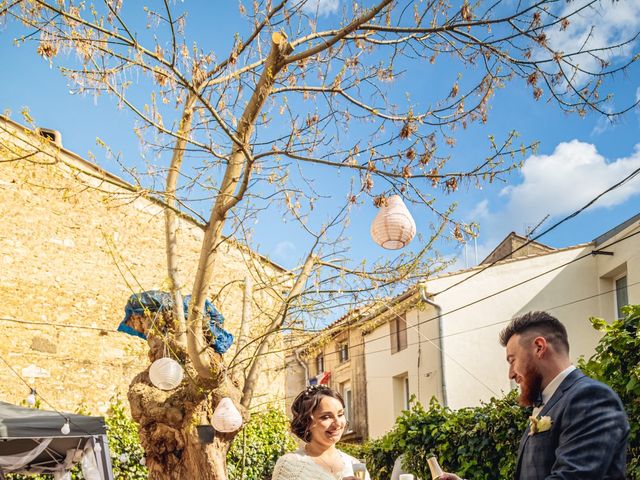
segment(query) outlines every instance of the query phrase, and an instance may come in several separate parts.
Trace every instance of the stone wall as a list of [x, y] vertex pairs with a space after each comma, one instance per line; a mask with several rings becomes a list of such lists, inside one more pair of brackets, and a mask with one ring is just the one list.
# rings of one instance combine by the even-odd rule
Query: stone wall
[[[148, 366], [146, 341], [115, 331], [124, 314], [125, 303], [132, 293], [154, 289], [167, 290], [164, 221], [161, 205], [121, 180], [5, 118], [0, 116], [0, 324], [4, 338], [0, 345], [0, 355], [8, 364], [0, 361], [0, 400], [20, 404], [30, 390], [10, 369], [32, 381], [39, 394], [55, 408], [72, 411], [81, 406], [93, 413], [104, 412], [113, 396], [120, 395], [124, 400], [130, 379]], [[257, 287], [282, 281], [288, 275], [283, 269], [230, 240], [222, 246], [223, 251], [210, 292], [210, 298], [225, 317], [225, 327], [237, 336], [242, 314], [244, 279], [251, 274]], [[179, 238], [182, 275], [187, 293], [195, 272], [203, 230], [194, 220], [185, 217], [180, 220]], [[254, 404], [260, 404], [284, 398], [283, 354], [268, 356]], [[277, 298], [269, 288], [254, 288], [254, 316], [250, 331], [254, 337], [263, 333], [268, 313], [277, 307]], [[226, 357], [228, 362], [236, 351], [233, 345]]]

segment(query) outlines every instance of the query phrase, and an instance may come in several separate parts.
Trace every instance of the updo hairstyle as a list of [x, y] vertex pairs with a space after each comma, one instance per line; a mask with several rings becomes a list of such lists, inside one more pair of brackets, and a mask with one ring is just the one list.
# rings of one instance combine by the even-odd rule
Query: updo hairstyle
[[342, 396], [337, 392], [325, 385], [322, 384], [318, 385], [310, 385], [297, 396], [291, 407], [292, 416], [291, 425], [291, 429], [292, 433], [302, 440], [307, 443], [311, 440], [311, 434], [310, 429], [314, 420], [312, 415], [323, 397], [331, 397], [336, 399], [341, 403], [344, 409], [345, 404]]

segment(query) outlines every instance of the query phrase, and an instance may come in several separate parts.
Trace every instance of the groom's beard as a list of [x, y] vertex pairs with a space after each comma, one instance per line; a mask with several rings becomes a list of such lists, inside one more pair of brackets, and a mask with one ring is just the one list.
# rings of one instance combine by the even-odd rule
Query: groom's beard
[[520, 386], [521, 391], [518, 400], [519, 404], [524, 407], [529, 407], [533, 405], [540, 396], [542, 389], [541, 387], [543, 378], [541, 373], [533, 365], [529, 365], [522, 376], [523, 380]]

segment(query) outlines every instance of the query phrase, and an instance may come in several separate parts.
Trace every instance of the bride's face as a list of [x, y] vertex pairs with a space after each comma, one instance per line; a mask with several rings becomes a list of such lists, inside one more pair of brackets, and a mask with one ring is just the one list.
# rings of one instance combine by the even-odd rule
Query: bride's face
[[339, 441], [343, 433], [346, 426], [346, 419], [344, 413], [344, 407], [338, 399], [331, 397], [323, 396], [318, 405], [312, 413], [313, 420], [309, 430], [311, 434], [311, 439], [309, 443], [315, 443], [327, 447], [333, 445]]

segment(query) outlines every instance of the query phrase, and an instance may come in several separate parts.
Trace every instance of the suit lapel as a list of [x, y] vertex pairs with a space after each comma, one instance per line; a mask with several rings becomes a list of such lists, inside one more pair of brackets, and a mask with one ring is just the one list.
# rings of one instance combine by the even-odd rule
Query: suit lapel
[[[577, 369], [573, 371], [563, 380], [547, 403], [543, 407], [537, 417], [545, 416], [543, 415], [556, 404], [562, 397], [565, 391], [572, 387], [576, 381], [585, 376], [580, 370]], [[520, 479], [520, 474], [522, 459], [522, 454], [528, 439], [530, 438], [529, 434], [530, 428], [530, 422], [529, 422], [521, 439], [519, 445], [515, 478]]]
[[547, 403], [543, 407], [540, 412], [538, 416], [540, 417], [545, 415], [547, 411], [551, 409], [562, 397], [567, 390], [572, 387], [575, 382], [586, 375], [579, 370], [575, 369], [563, 380]]

